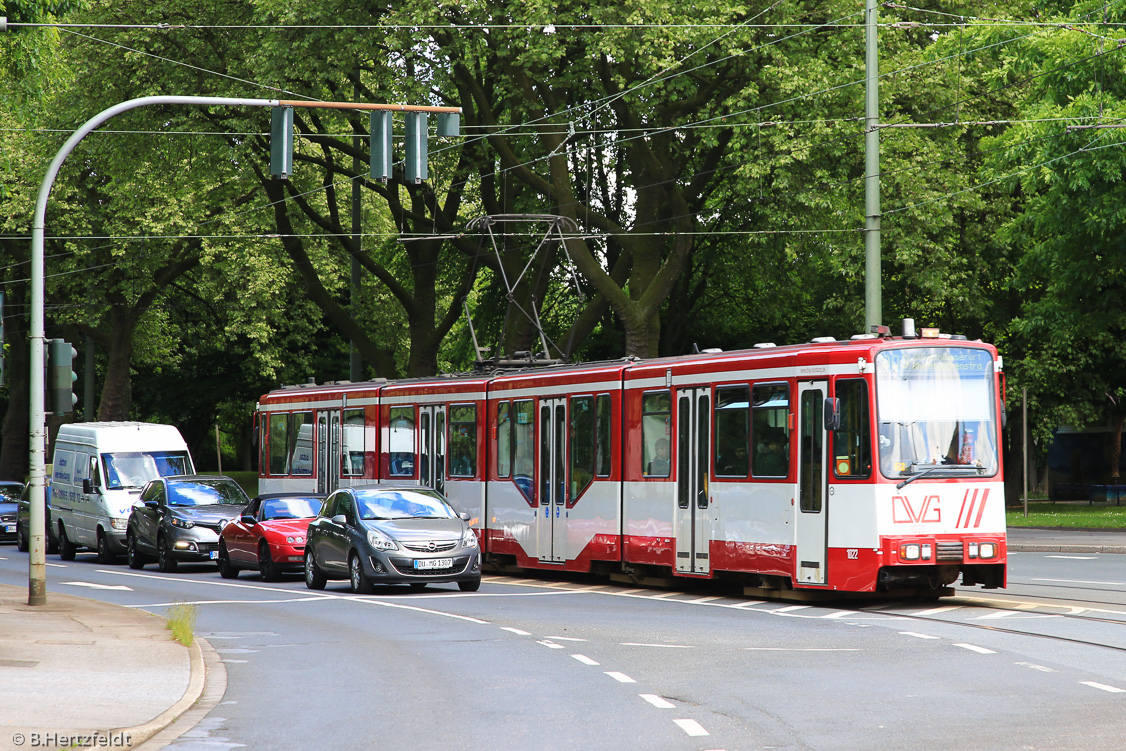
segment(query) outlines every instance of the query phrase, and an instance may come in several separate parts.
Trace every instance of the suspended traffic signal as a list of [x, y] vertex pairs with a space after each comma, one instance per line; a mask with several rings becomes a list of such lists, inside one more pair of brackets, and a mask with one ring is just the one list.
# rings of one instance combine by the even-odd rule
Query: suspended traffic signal
[[294, 124], [294, 117], [293, 108], [289, 106], [281, 106], [272, 108], [271, 137], [271, 175], [280, 179], [288, 179], [293, 172]]

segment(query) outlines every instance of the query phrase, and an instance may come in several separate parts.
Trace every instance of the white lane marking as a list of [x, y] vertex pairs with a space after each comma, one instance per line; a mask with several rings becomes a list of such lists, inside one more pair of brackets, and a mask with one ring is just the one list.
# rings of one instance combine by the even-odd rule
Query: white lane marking
[[1126, 583], [1122, 582], [1108, 581], [1078, 580], [1050, 579], [1051, 578], [1035, 578], [1030, 581], [1050, 582], [1055, 583], [1084, 584], [1122, 586], [1126, 587]]
[[750, 651], [763, 651], [786, 652], [854, 652], [861, 651], [860, 648], [793, 648], [771, 647], [745, 647], [741, 650]]
[[769, 612], [776, 613], [787, 613], [796, 611], [801, 610], [807, 609], [811, 606], [805, 605], [793, 605], [774, 610]]
[[765, 604], [765, 601], [752, 600], [732, 605], [724, 606], [734, 609], [745, 609], [756, 605]]
[[132, 588], [124, 585], [107, 585], [85, 582], [74, 581], [72, 582], [61, 582], [58, 584], [62, 585], [84, 587], [101, 590], [132, 591], [134, 590]]
[[1027, 667], [1038, 671], [1048, 673], [1052, 673], [1057, 672], [1053, 669], [1048, 667], [1026, 662], [1017, 662], [1013, 664], [1021, 666]]
[[570, 656], [585, 665], [592, 666], [596, 666], [600, 664], [598, 662], [584, 655], [580, 654], [573, 654]]
[[557, 644], [547, 640], [539, 640], [537, 643], [552, 649], [564, 649], [563, 645]]
[[995, 654], [995, 651], [982, 647], [965, 643], [957, 643], [953, 645], [959, 647], [981, 654]]
[[676, 705], [655, 694], [639, 694], [640, 697], [655, 707], [662, 709], [670, 709], [675, 708]]
[[49, 563], [44, 564], [49, 567], [53, 567], [66, 568], [67, 564]]
[[649, 599], [661, 599], [670, 597], [679, 593], [673, 592], [662, 592], [655, 594], [649, 595]]
[[1081, 681], [1080, 683], [1100, 690], [1112, 693], [1126, 693], [1126, 689], [1124, 689], [1092, 681]]
[[622, 590], [612, 593], [619, 595], [629, 595], [645, 591], [639, 588], [630, 589]]
[[687, 735], [695, 737], [710, 735], [697, 721], [690, 719], [678, 719], [673, 722], [680, 727]]
[[1059, 555], [1047, 555], [1046, 558], [1064, 559], [1075, 560], [1095, 560], [1098, 558], [1095, 556], [1081, 556]]
[[220, 659], [225, 664], [230, 663], [245, 664], [249, 662], [248, 660], [234, 659]]
[[607, 671], [604, 673], [619, 682], [624, 683], [635, 683], [636, 681], [630, 677], [620, 672], [614, 671]]
[[922, 639], [938, 639], [941, 637], [916, 632], [904, 631], [903, 632], [899, 632], [900, 634]]
[[963, 606], [955, 605], [951, 605], [949, 606], [945, 606], [933, 608], [913, 613], [916, 616], [931, 616], [960, 609]]
[[531, 636], [530, 632], [525, 631], [517, 628], [511, 627], [501, 627], [501, 629], [514, 634], [522, 636]]
[[300, 602], [321, 601], [326, 598], [314, 596], [310, 597], [276, 599], [234, 600], [211, 600], [177, 601], [139, 604], [127, 605], [135, 609], [143, 608], [166, 607], [180, 604], [203, 605], [211, 605], [234, 604], [238, 605], [255, 604], [280, 604]]
[[620, 643], [621, 646], [651, 647], [658, 648], [692, 648], [691, 645], [664, 644], [648, 643]]
[[587, 641], [585, 638], [567, 637], [550, 635], [545, 638], [555, 640], [564, 641], [579, 642], [583, 642]]
[[1002, 611], [976, 616], [972, 620], [1020, 619], [1036, 619], [1055, 618], [1064, 617], [1060, 614], [1040, 614], [1026, 613], [1009, 610], [1010, 611]]

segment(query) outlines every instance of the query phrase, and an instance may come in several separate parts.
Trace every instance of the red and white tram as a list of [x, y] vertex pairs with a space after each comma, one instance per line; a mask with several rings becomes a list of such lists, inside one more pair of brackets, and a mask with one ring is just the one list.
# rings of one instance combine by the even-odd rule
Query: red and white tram
[[382, 482], [422, 483], [436, 488], [460, 511], [470, 513], [488, 562], [500, 567], [586, 571], [642, 577], [734, 578], [755, 589], [857, 592], [912, 590], [936, 593], [957, 580], [990, 588], [1006, 586], [1005, 508], [1001, 465], [1002, 361], [992, 345], [922, 329], [923, 336], [864, 335], [848, 341], [818, 340], [807, 344], [646, 360], [534, 367], [512, 371], [411, 380], [291, 386], [269, 392], [259, 402], [260, 491], [332, 491], [340, 486]]

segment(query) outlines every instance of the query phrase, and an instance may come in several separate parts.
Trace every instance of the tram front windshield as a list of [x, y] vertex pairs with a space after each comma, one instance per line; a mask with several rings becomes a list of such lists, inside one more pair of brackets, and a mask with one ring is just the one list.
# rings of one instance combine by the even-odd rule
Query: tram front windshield
[[913, 347], [881, 351], [876, 358], [877, 419], [879, 423], [879, 454], [881, 471], [885, 477], [896, 479], [926, 474], [935, 477], [993, 476], [999, 470], [996, 437], [993, 360], [990, 352], [982, 349], [951, 347]]

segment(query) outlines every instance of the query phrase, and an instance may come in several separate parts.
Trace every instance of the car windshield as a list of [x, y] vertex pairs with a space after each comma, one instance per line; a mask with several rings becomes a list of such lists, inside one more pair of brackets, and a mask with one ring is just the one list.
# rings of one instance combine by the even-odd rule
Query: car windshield
[[926, 472], [931, 478], [952, 474], [994, 475], [998, 469], [997, 432], [995, 417], [994, 372], [992, 356], [987, 350], [974, 348], [936, 347], [884, 350], [876, 356], [877, 408], [879, 426], [879, 450], [881, 471], [887, 478], [903, 478]]
[[187, 451], [151, 451], [149, 452], [118, 452], [101, 454], [107, 489], [134, 488], [142, 487], [150, 480], [165, 476], [190, 474], [194, 471]]
[[423, 491], [399, 490], [394, 491], [380, 490], [356, 490], [355, 494], [360, 518], [365, 520], [384, 519], [428, 518], [456, 518], [457, 514], [449, 504], [437, 494]]
[[322, 503], [321, 499], [309, 497], [294, 497], [263, 500], [260, 518], [263, 521], [277, 519], [304, 519], [316, 516]]
[[225, 504], [245, 505], [248, 501], [247, 496], [235, 482], [226, 480], [183, 480], [167, 482], [168, 495], [168, 506], [201, 506]]

